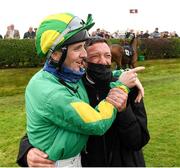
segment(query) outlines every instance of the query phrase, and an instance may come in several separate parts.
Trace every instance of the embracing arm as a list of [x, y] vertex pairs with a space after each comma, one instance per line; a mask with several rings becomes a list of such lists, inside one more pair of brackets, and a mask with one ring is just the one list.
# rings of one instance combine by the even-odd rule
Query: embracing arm
[[29, 141], [27, 135], [26, 135], [23, 137], [22, 138], [20, 142], [19, 148], [19, 152], [17, 157], [17, 161], [18, 165], [24, 167], [28, 167], [27, 160], [27, 154], [30, 149], [34, 147], [29, 143]]
[[48, 155], [40, 150], [36, 148], [33, 147], [30, 143], [27, 135], [21, 138], [21, 139], [19, 147], [19, 151], [16, 162], [17, 162], [19, 166], [26, 167], [54, 167], [54, 162], [50, 160], [48, 160]]

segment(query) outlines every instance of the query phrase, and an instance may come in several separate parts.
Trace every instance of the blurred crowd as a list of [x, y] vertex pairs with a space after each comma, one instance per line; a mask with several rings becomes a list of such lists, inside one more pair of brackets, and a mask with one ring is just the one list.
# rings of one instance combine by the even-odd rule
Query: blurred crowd
[[[0, 34], [0, 39], [20, 39], [20, 33], [18, 29], [15, 29], [15, 28], [14, 24], [10, 24], [12, 25], [7, 26], [7, 29], [5, 34], [4, 37]], [[36, 32], [37, 28], [34, 28], [30, 26], [28, 30], [26, 30], [28, 31], [24, 33], [23, 38], [26, 39], [34, 39], [36, 35]]]
[[176, 32], [176, 31], [171, 32], [165, 31], [159, 32], [159, 28], [154, 28], [156, 29], [152, 32], [150, 33], [147, 29], [144, 33], [144, 31], [136, 31], [132, 29], [130, 29], [126, 31], [123, 32], [118, 30], [112, 33], [110, 33], [110, 32], [103, 29], [98, 28], [98, 29], [95, 30], [97, 31], [92, 32], [91, 36], [97, 36], [95, 35], [100, 36], [106, 38], [107, 38], [123, 39], [130, 34], [134, 34], [137, 38], [166, 38], [179, 37], [177, 33]]
[[[122, 39], [126, 38], [129, 34], [133, 34], [138, 38], [166, 38], [179, 37], [176, 31], [171, 32], [165, 31], [159, 32], [159, 28], [154, 28], [156, 29], [152, 32], [150, 33], [147, 29], [144, 33], [144, 31], [138, 31], [131, 29], [128, 30], [123, 32], [118, 30], [112, 33], [104, 29], [97, 28], [97, 29], [90, 34], [93, 36], [99, 36], [107, 39], [112, 38], [118, 39]], [[15, 29], [15, 27], [12, 23], [11, 25], [7, 26], [7, 30], [4, 36], [3, 37], [0, 33], [0, 39], [20, 39], [20, 33], [18, 29]], [[37, 28], [34, 28], [30, 26], [28, 30], [24, 33], [23, 38], [24, 39], [34, 39], [36, 34]]]

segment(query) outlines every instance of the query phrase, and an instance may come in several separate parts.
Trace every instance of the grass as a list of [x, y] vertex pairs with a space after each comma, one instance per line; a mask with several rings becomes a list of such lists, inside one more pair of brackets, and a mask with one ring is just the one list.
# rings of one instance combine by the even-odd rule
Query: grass
[[25, 119], [24, 98], [24, 91], [26, 86], [28, 82], [31, 77], [38, 69], [32, 69], [28, 68], [30, 69], [6, 69], [0, 70], [0, 117], [0, 127], [1, 125], [0, 134], [0, 166], [6, 166], [8, 167], [13, 166], [17, 166], [16, 162], [16, 158], [18, 150], [19, 143], [20, 137], [24, 135], [26, 125], [24, 124], [26, 123]]
[[169, 167], [176, 166], [180, 166], [180, 123], [179, 125], [180, 119], [180, 88], [179, 90], [180, 82], [180, 59], [171, 59], [173, 60], [168, 60], [148, 61], [143, 63], [147, 69], [141, 75], [140, 73], [140, 78], [142, 81], [145, 88], [145, 102], [146, 108], [148, 115], [148, 120], [149, 130], [151, 135], [151, 139], [149, 143], [144, 150], [147, 166], [164, 166]]
[[[139, 73], [139, 77], [143, 84], [145, 89], [145, 99], [144, 97], [148, 118], [148, 125], [151, 136], [151, 140], [144, 148], [144, 150], [146, 165], [150, 167], [163, 166], [169, 167], [176, 166], [176, 167], [180, 166], [180, 123], [180, 88], [179, 90], [180, 82], [180, 59], [172, 59], [168, 60], [157, 60], [140, 62], [137, 64], [146, 66], [146, 71]], [[39, 69], [35, 68], [29, 68], [27, 69], [8, 69], [0, 70], [0, 123], [1, 127], [0, 132], [0, 166], [5, 166], [9, 167], [13, 166], [17, 166], [16, 161], [20, 138], [24, 135], [26, 125], [24, 103], [24, 91], [27, 84], [32, 75]]]

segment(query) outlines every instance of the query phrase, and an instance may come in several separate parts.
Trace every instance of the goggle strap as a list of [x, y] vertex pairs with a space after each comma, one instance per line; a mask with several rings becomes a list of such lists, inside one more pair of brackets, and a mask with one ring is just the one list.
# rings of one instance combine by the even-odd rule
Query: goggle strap
[[47, 58], [49, 58], [53, 52], [55, 48], [59, 42], [60, 41], [61, 41], [64, 36], [65, 35], [71, 30], [67, 27], [58, 37], [52, 45], [47, 55]]

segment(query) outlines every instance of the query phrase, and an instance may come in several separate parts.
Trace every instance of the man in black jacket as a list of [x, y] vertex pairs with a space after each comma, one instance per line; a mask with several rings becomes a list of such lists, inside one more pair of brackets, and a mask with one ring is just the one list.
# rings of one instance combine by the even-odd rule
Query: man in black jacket
[[[145, 165], [142, 150], [143, 146], [148, 143], [149, 139], [149, 133], [147, 127], [147, 118], [144, 106], [143, 99], [139, 103], [135, 103], [138, 93], [138, 89], [134, 87], [129, 94], [128, 97], [126, 108], [123, 112], [119, 113], [118, 114], [113, 124], [107, 132], [102, 136], [90, 136], [85, 150], [81, 154], [82, 166], [86, 166], [89, 167], [93, 166], [110, 167], [129, 167], [133, 166], [144, 167]], [[100, 100], [104, 99], [110, 90], [109, 83], [118, 79], [113, 77], [110, 69], [111, 59], [111, 55], [110, 50], [105, 40], [101, 38], [93, 38], [89, 43], [87, 49], [88, 56], [87, 61], [87, 73], [83, 79], [89, 98], [91, 106], [96, 106]], [[37, 149], [33, 148], [26, 137], [22, 139], [20, 149], [19, 155], [17, 161], [21, 166], [27, 166], [27, 160], [32, 163], [33, 162], [35, 166], [46, 166], [50, 166], [54, 163], [46, 159], [48, 156]], [[38, 157], [33, 157], [36, 155]]]
[[29, 30], [28, 31], [24, 33], [24, 37], [22, 38], [27, 39], [34, 39], [36, 34], [35, 33], [33, 30], [33, 27], [29, 27]]

